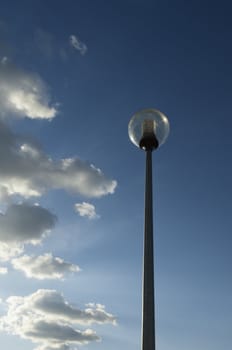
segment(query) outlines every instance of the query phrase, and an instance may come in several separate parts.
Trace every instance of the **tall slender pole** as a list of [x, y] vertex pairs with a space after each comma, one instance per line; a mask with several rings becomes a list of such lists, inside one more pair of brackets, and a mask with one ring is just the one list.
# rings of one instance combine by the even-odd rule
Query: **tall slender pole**
[[154, 292], [154, 268], [153, 245], [153, 211], [152, 178], [152, 149], [146, 149], [146, 173], [145, 196], [145, 214], [144, 237], [144, 251], [143, 282], [143, 301], [142, 324], [142, 350], [155, 350], [155, 315]]
[[128, 130], [131, 141], [138, 147], [146, 152], [146, 173], [145, 196], [145, 220], [144, 231], [143, 282], [143, 295], [142, 318], [142, 350], [155, 350], [155, 304], [154, 281], [153, 231], [153, 203], [152, 180], [152, 151], [155, 150], [164, 143], [169, 133], [169, 123], [167, 118], [163, 113], [158, 110], [150, 108], [139, 111], [133, 115], [129, 123]]

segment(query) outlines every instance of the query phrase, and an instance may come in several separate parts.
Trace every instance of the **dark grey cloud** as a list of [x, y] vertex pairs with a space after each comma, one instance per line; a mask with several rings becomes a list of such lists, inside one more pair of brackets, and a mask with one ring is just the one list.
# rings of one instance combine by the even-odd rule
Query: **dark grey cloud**
[[21, 242], [26, 243], [33, 242], [37, 242], [41, 241], [42, 237], [49, 231], [54, 227], [56, 219], [55, 215], [51, 214], [48, 210], [39, 206], [26, 204], [14, 204], [10, 206], [7, 210], [5, 214], [0, 214], [0, 241], [7, 242]]
[[56, 221], [56, 217], [48, 210], [37, 205], [31, 205], [24, 203], [22, 204], [14, 204], [10, 205], [4, 214], [0, 213], [0, 260], [8, 260], [13, 256], [17, 255], [22, 252], [25, 244], [29, 243], [34, 244], [39, 244], [42, 240], [54, 226]]

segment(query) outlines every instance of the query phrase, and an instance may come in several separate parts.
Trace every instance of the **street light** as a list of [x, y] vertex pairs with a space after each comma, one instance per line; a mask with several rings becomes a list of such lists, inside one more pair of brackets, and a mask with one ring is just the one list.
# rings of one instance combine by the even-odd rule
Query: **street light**
[[169, 123], [167, 117], [159, 111], [154, 109], [145, 109], [134, 114], [129, 123], [128, 130], [131, 141], [137, 146], [146, 151], [146, 172], [145, 195], [145, 209], [144, 232], [144, 245], [143, 268], [143, 300], [142, 323], [142, 350], [155, 350], [155, 314], [154, 291], [154, 268], [153, 245], [153, 210], [152, 187], [152, 151], [156, 149], [164, 143], [169, 133]]

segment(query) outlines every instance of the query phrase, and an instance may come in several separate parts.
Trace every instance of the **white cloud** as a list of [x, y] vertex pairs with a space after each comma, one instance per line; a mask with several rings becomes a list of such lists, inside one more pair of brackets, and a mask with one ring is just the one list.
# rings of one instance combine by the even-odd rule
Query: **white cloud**
[[104, 305], [91, 303], [87, 304], [87, 308], [85, 310], [81, 310], [72, 306], [72, 305], [65, 301], [64, 297], [61, 294], [54, 290], [45, 290], [41, 289], [36, 292], [25, 299], [28, 306], [28, 302], [32, 308], [38, 313], [46, 315], [46, 319], [53, 321], [65, 321], [84, 325], [89, 324], [96, 323], [100, 324], [109, 323], [115, 324], [116, 320], [114, 316], [106, 312]]
[[83, 331], [77, 330], [70, 326], [65, 324], [60, 324], [56, 322], [40, 320], [35, 321], [35, 320], [32, 321], [30, 325], [29, 324], [25, 327], [24, 334], [25, 338], [31, 339], [31, 340], [37, 342], [42, 340], [40, 339], [45, 339], [46, 343], [53, 342], [62, 344], [68, 342], [68, 343], [85, 344], [90, 342], [100, 340], [96, 333], [91, 330], [87, 330]]
[[56, 106], [50, 105], [50, 99], [46, 85], [38, 75], [33, 73], [29, 73], [18, 68], [11, 64], [7, 58], [4, 56], [0, 62], [0, 104], [1, 106], [0, 117], [5, 118], [11, 115], [22, 117], [27, 117], [33, 119], [51, 119], [55, 117], [57, 113]]
[[69, 263], [58, 257], [53, 257], [52, 254], [45, 254], [40, 256], [32, 256], [24, 255], [18, 258], [12, 260], [12, 264], [15, 269], [23, 271], [28, 278], [34, 278], [42, 280], [47, 279], [63, 279], [67, 273], [79, 272], [80, 268], [76, 265]]
[[17, 194], [27, 198], [33, 196], [39, 196], [49, 189], [62, 189], [88, 197], [99, 197], [114, 192], [117, 183], [105, 177], [101, 170], [92, 165], [77, 158], [70, 158], [62, 159], [57, 161], [53, 160], [47, 155], [36, 145], [24, 138], [11, 132], [7, 126], [0, 122], [0, 158], [1, 162], [0, 175], [0, 195], [2, 194], [3, 198]]
[[86, 202], [81, 202], [83, 203], [76, 203], [74, 207], [76, 212], [78, 212], [80, 216], [85, 216], [91, 219], [99, 218], [99, 215], [97, 215], [95, 210], [95, 206], [91, 204]]
[[5, 267], [0, 267], [0, 274], [4, 274], [3, 275], [8, 273], [8, 269]]
[[62, 345], [58, 344], [59, 345], [55, 344], [55, 345], [52, 344], [48, 346], [46, 345], [44, 345], [37, 347], [33, 350], [79, 350], [76, 347], [70, 346], [66, 344], [60, 344]]
[[24, 246], [22, 243], [12, 242], [5, 243], [0, 241], [0, 261], [7, 261], [13, 257], [20, 255], [24, 250]]
[[7, 315], [3, 316], [0, 320], [0, 325], [1, 329], [11, 334], [14, 334], [38, 344], [37, 350], [67, 350], [76, 345], [86, 344], [86, 343], [100, 340], [99, 336], [91, 329], [87, 329], [83, 331], [77, 329], [75, 325], [80, 324], [84, 325], [94, 323], [102, 324], [107, 323], [115, 324], [116, 321], [114, 316], [106, 312], [104, 306], [100, 305], [91, 304], [88, 309], [81, 310], [72, 306], [65, 300], [61, 294], [54, 290], [38, 290], [38, 291], [26, 297], [14, 296], [7, 299], [8, 309]]
[[85, 44], [79, 40], [77, 36], [73, 35], [70, 35], [69, 40], [71, 46], [77, 50], [83, 55], [87, 52], [87, 48], [86, 44]]
[[42, 240], [50, 231], [54, 226], [56, 221], [56, 217], [47, 210], [37, 205], [30, 205], [25, 203], [23, 204], [14, 204], [9, 206], [5, 214], [0, 214], [0, 260], [7, 260], [16, 255], [22, 253], [25, 244], [29, 243], [34, 245], [40, 243]]

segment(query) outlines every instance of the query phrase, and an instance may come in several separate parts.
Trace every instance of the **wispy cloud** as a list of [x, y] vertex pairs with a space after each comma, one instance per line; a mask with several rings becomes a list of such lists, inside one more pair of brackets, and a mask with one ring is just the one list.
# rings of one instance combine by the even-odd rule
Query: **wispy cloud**
[[98, 216], [95, 209], [95, 206], [87, 202], [84, 202], [80, 203], [76, 203], [74, 207], [75, 210], [80, 216], [89, 218], [90, 219], [94, 219], [99, 218], [99, 214]]
[[47, 86], [38, 74], [28, 72], [18, 68], [8, 61], [7, 57], [3, 57], [0, 62], [0, 103], [1, 105], [0, 118], [7, 118], [10, 116], [23, 117], [27, 117], [31, 119], [51, 119], [55, 117], [57, 113], [57, 109], [56, 105], [51, 105]]
[[54, 55], [56, 47], [55, 43], [55, 39], [54, 35], [40, 28], [37, 28], [35, 31], [34, 36], [35, 44], [38, 49], [42, 55], [44, 55], [46, 58], [51, 59]]
[[9, 333], [17, 335], [23, 338], [29, 339], [40, 346], [36, 349], [45, 350], [52, 349], [69, 349], [73, 345], [79, 345], [100, 340], [99, 336], [91, 329], [81, 330], [77, 329], [75, 325], [87, 325], [95, 323], [102, 324], [107, 323], [112, 324], [116, 324], [116, 318], [111, 314], [106, 312], [103, 305], [90, 304], [86, 309], [82, 310], [75, 307], [68, 303], [61, 294], [54, 290], [38, 290], [38, 291], [26, 297], [17, 296], [13, 296], [7, 299], [8, 309], [7, 315], [0, 318], [0, 327]]
[[78, 37], [74, 35], [70, 35], [69, 40], [70, 44], [74, 49], [78, 50], [81, 54], [81, 55], [85, 55], [87, 51], [87, 47], [85, 43], [81, 42]]
[[49, 279], [64, 279], [65, 275], [71, 273], [78, 272], [81, 270], [78, 266], [71, 263], [67, 262], [62, 259], [58, 257], [54, 257], [51, 253], [49, 253], [39, 256], [32, 256], [24, 255], [18, 258], [12, 260], [12, 264], [15, 269], [23, 271], [27, 277], [31, 278], [35, 278], [40, 280]]
[[34, 35], [34, 45], [40, 55], [41, 55], [48, 60], [56, 59], [57, 57], [66, 62], [71, 54], [72, 54], [73, 50], [78, 51], [81, 55], [85, 55], [87, 51], [87, 45], [80, 41], [78, 37], [74, 35], [70, 35], [67, 40], [64, 41], [57, 37], [52, 33], [40, 28], [36, 28]]
[[52, 33], [40, 28], [35, 29], [34, 38], [34, 46], [38, 51], [40, 55], [48, 60], [50, 60], [54, 59], [58, 57], [59, 58], [63, 61], [67, 61], [68, 57], [69, 46], [67, 42], [63, 42], [57, 39], [55, 35]]

